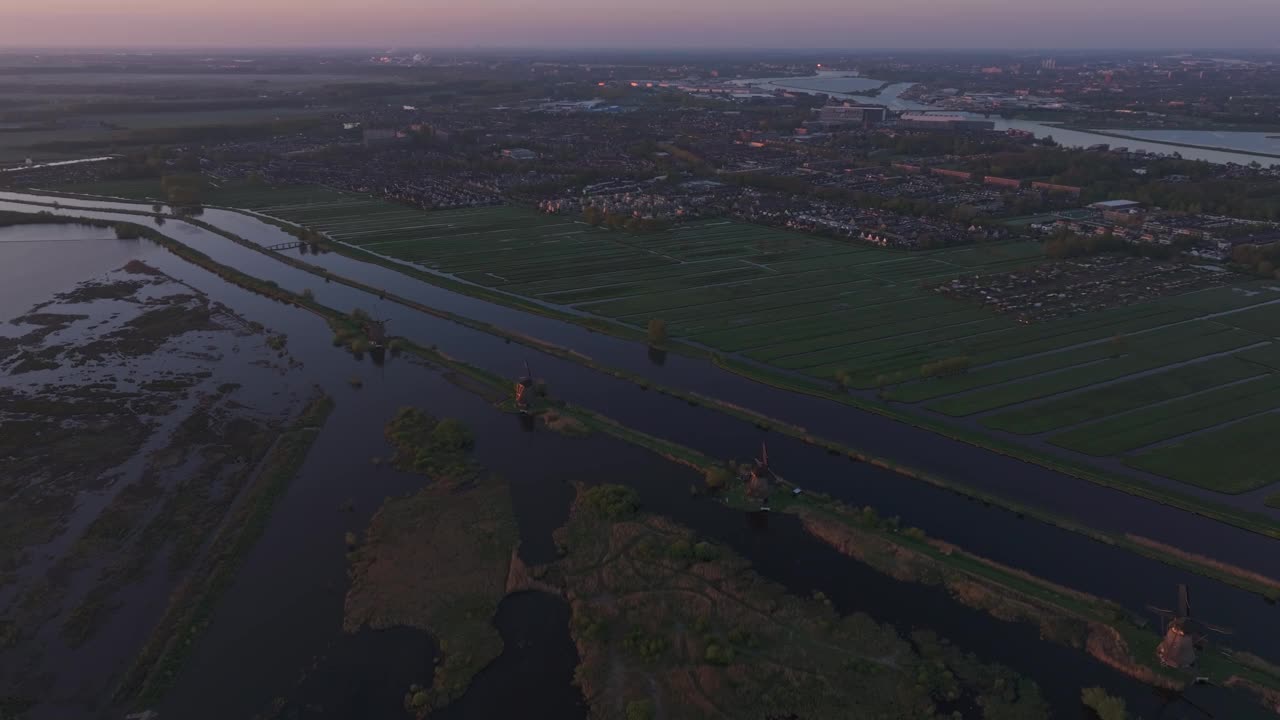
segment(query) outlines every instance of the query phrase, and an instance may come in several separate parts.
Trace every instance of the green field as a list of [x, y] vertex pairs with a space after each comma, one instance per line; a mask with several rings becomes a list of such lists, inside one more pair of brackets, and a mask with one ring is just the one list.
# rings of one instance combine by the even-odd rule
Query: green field
[[1105, 382], [1214, 354], [1227, 352], [1262, 342], [1264, 338], [1254, 333], [1222, 325], [1210, 320], [1194, 321], [1147, 333], [1132, 339], [1126, 349], [1114, 351], [1114, 356], [1015, 382], [1007, 383], [932, 403], [928, 407], [948, 415], [959, 416], [988, 411], [1070, 391], [1083, 389]]
[[1160, 475], [1221, 492], [1234, 494], [1247, 492], [1271, 485], [1276, 481], [1276, 470], [1269, 463], [1259, 460], [1259, 449], [1267, 449], [1280, 431], [1280, 415], [1272, 412], [1261, 415], [1199, 435], [1182, 442], [1158, 448], [1126, 460], [1127, 464]]
[[363, 249], [444, 272], [480, 285], [575, 308], [643, 328], [652, 317], [666, 320], [670, 334], [758, 360], [828, 378], [841, 371], [856, 375], [855, 383], [870, 386], [883, 365], [900, 369], [953, 352], [947, 346], [969, 337], [1018, 328], [1013, 320], [942, 297], [924, 286], [964, 274], [1007, 270], [1040, 260], [1038, 245], [1022, 243], [917, 253], [882, 250], [726, 220], [698, 220], [664, 232], [631, 235], [593, 227], [571, 217], [542, 215], [512, 207], [480, 208], [426, 213], [359, 196], [300, 188], [278, 192], [216, 192], [210, 201], [250, 209], [309, 226]]
[[[1183, 397], [1158, 406], [1149, 406], [1130, 413], [1113, 417], [1053, 436], [1048, 440], [1057, 445], [1095, 456], [1120, 455], [1149, 445], [1210, 428], [1223, 423], [1280, 406], [1280, 377], [1267, 375], [1260, 378], [1207, 393]], [[1258, 448], [1259, 454], [1266, 448]]]
[[1236, 355], [1231, 355], [1195, 364], [1182, 366], [1154, 374], [1081, 392], [988, 417], [983, 421], [986, 426], [1020, 434], [1036, 434], [1088, 422], [1139, 409], [1150, 404], [1170, 401], [1184, 396], [1211, 390], [1229, 384], [1265, 375], [1267, 370]]
[[[0, 131], [0, 162], [15, 162], [30, 158], [39, 161], [52, 161], [78, 158], [93, 154], [89, 149], [60, 150], [42, 147], [50, 143], [101, 143], [97, 150], [103, 153], [115, 151], [114, 145], [127, 139], [131, 131], [218, 126], [247, 125], [281, 119], [308, 117], [317, 114], [314, 110], [291, 108], [245, 108], [232, 110], [177, 112], [104, 113], [80, 117], [62, 127], [44, 128], [41, 123], [32, 123], [32, 129]], [[117, 195], [121, 197], [147, 197], [153, 193]], [[158, 191], [158, 182], [151, 180], [137, 185], [148, 184]]]
[[[665, 320], [669, 335], [781, 368], [863, 389], [881, 387], [888, 398], [952, 417], [971, 417], [988, 429], [1019, 435], [1044, 435], [1051, 444], [1086, 456], [1121, 457], [1137, 467], [1227, 492], [1280, 480], [1280, 474], [1260, 471], [1228, 481], [1205, 482], [1165, 458], [1182, 456], [1165, 444], [1182, 438], [1188, 447], [1203, 449], [1198, 437], [1216, 438], [1218, 427], [1280, 406], [1280, 282], [1259, 280], [1027, 325], [980, 306], [948, 299], [931, 287], [956, 276], [1008, 271], [1042, 261], [1038, 243], [999, 244], [913, 253], [881, 249], [728, 220], [699, 220], [654, 233], [633, 234], [592, 227], [575, 217], [546, 215], [511, 206], [427, 212], [364, 196], [315, 187], [266, 188], [241, 185], [209, 190], [208, 203], [249, 209], [316, 229], [339, 241], [483, 286], [572, 308], [643, 329], [652, 318]], [[69, 187], [65, 190], [140, 198], [157, 195], [158, 183], [152, 180]], [[970, 368], [950, 377], [922, 378], [926, 363], [963, 358]], [[1233, 446], [1233, 460], [1266, 468], [1265, 446]], [[1250, 429], [1252, 420], [1231, 427]]]

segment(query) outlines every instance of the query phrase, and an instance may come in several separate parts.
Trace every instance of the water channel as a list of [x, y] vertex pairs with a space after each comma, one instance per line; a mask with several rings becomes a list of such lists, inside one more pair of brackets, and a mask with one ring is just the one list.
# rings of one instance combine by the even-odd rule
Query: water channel
[[[940, 590], [898, 583], [842, 557], [781, 516], [763, 533], [723, 506], [691, 499], [686, 489], [699, 478], [644, 451], [607, 438], [570, 439], [544, 432], [527, 433], [517, 422], [413, 363], [401, 359], [376, 368], [329, 347], [327, 327], [316, 317], [237, 288], [142, 242], [151, 263], [252, 319], [290, 334], [290, 346], [313, 377], [339, 399], [336, 412], [264, 537], [229, 592], [169, 701], [176, 708], [209, 708], [209, 718], [256, 712], [290, 686], [338, 692], [337, 702], [375, 712], [387, 693], [370, 691], [370, 682], [405, 687], [430, 669], [430, 642], [425, 636], [391, 631], [358, 641], [340, 633], [341, 602], [346, 585], [342, 532], [362, 529], [382, 496], [413, 490], [417, 481], [386, 469], [371, 469], [368, 458], [386, 451], [380, 428], [397, 406], [414, 402], [441, 416], [459, 417], [477, 432], [479, 460], [512, 481], [522, 535], [522, 553], [533, 563], [549, 559], [551, 530], [563, 521], [571, 480], [625, 482], [640, 489], [645, 504], [749, 556], [761, 573], [803, 595], [820, 588], [844, 611], [862, 610], [905, 629], [928, 617], [929, 627], [987, 659], [1005, 662], [1035, 677], [1058, 707], [1069, 708], [1081, 685], [1102, 684], [1129, 697], [1132, 709], [1153, 716], [1162, 700], [1140, 686], [1071, 651], [1040, 642], [1033, 627], [1000, 623], [948, 601]], [[1269, 654], [1278, 645], [1276, 609], [1253, 596], [990, 507], [771, 435], [725, 416], [664, 397], [554, 358], [302, 273], [175, 219], [163, 227], [168, 234], [227, 264], [294, 290], [311, 288], [320, 302], [344, 310], [363, 306], [391, 319], [392, 331], [506, 375], [528, 357], [556, 394], [654, 434], [667, 436], [713, 455], [746, 457], [765, 436], [776, 463], [789, 477], [858, 505], [869, 504], [963, 547], [1074, 587], [1115, 599], [1136, 611], [1149, 601], [1163, 601], [1177, 581], [1193, 582], [1198, 607], [1242, 631], [1231, 644]], [[510, 326], [558, 342], [541, 331], [554, 329], [572, 340], [591, 338], [601, 359], [642, 369], [663, 381], [709, 382], [706, 393], [750, 391], [738, 401], [759, 409], [754, 392], [774, 396], [768, 389], [683, 357], [653, 366], [643, 348], [573, 327], [450, 293], [386, 271], [417, 288], [414, 297], [436, 305], [439, 299], [491, 315], [548, 326]], [[556, 603], [521, 600], [505, 604], [498, 623], [506, 634], [557, 613]], [[1194, 688], [1196, 702], [1247, 718], [1252, 709], [1210, 688]], [[821, 405], [833, 429], [858, 412], [810, 398], [789, 409], [804, 417]], [[419, 658], [391, 673], [351, 660], [383, 652]], [[458, 707], [486, 701], [504, 681], [495, 668], [484, 693], [473, 691]], [[563, 638], [543, 637], [528, 640], [555, 656], [565, 650]], [[316, 677], [361, 675], [346, 692]], [[568, 696], [543, 700], [572, 714], [578, 699]], [[364, 390], [345, 386], [355, 368], [366, 378]], [[233, 230], [214, 210], [204, 219]], [[355, 275], [376, 286], [392, 278]], [[352, 515], [337, 510], [350, 499], [358, 510]], [[330, 254], [309, 260], [354, 262]], [[358, 263], [347, 270], [382, 270]], [[300, 667], [316, 671], [299, 679]], [[899, 425], [870, 415], [886, 427]]]
[[[971, 117], [988, 119], [994, 122], [996, 130], [1016, 129], [1033, 133], [1038, 138], [1051, 136], [1060, 144], [1071, 147], [1088, 147], [1101, 144], [1166, 155], [1179, 154], [1184, 158], [1222, 164], [1231, 163], [1246, 165], [1256, 161], [1265, 166], [1280, 163], [1280, 159], [1251, 153], [1280, 154], [1280, 140], [1273, 138], [1277, 133], [1268, 133], [1196, 130], [1105, 130], [1125, 138], [1068, 129], [1055, 124], [968, 113], [960, 113]], [[896, 111], [940, 111], [936, 107], [900, 98], [902, 94], [917, 83], [892, 83], [873, 98], [855, 93], [880, 87], [884, 82], [839, 71], [821, 71], [814, 77], [763, 78], [734, 80], [735, 84], [760, 86], [766, 88], [798, 92], [825, 93], [833, 97], [850, 101], [885, 105]], [[1186, 147], [1181, 144], [1205, 146], [1201, 147]]]
[[[431, 306], [541, 338], [658, 382], [723, 399], [800, 426], [822, 436], [1068, 517], [1101, 529], [1138, 534], [1181, 547], [1194, 537], [1193, 550], [1266, 573], [1280, 576], [1280, 559], [1270, 539], [957, 441], [865, 411], [773, 388], [716, 368], [707, 361], [672, 355], [658, 366], [643, 346], [547, 317], [500, 306], [424, 283], [395, 271], [334, 254], [306, 255], [305, 261]], [[757, 438], [739, 435], [741, 423], [704, 408], [689, 408], [674, 416], [664, 411], [670, 399], [643, 395], [635, 386], [488, 335], [381, 300], [284, 265], [199, 228], [171, 221], [165, 228], [219, 261], [298, 292], [309, 287], [324, 304], [346, 311], [358, 306], [391, 320], [392, 331], [440, 347], [456, 357], [503, 375], [511, 375], [529, 358], [537, 375], [549, 379], [558, 395], [600, 411], [650, 433], [695, 446], [723, 436], [724, 447], [705, 444], [698, 449], [718, 457], [745, 457], [758, 447]], [[293, 239], [278, 228], [241, 213], [207, 209], [201, 219], [266, 246]], [[830, 470], [783, 466], [792, 480], [806, 486], [833, 484], [851, 492], [850, 483], [824, 481]], [[910, 484], [896, 474], [863, 465], [850, 471], [862, 478], [880, 477], [891, 486]], [[138, 208], [136, 204], [100, 202], [100, 206]], [[1199, 495], [1222, 503], [1229, 500], [1200, 490]], [[31, 211], [31, 206], [0, 204], [1, 208]], [[0, 199], [37, 197], [0, 192]], [[774, 439], [779, 452], [787, 453], [783, 439]], [[1195, 489], [1173, 485], [1183, 492], [1196, 493]], [[689, 417], [689, 425], [678, 426], [681, 417]]]

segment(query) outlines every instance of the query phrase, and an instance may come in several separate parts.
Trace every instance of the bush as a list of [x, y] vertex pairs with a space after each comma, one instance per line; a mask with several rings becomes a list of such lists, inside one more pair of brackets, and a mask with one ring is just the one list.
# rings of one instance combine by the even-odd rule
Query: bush
[[660, 658], [667, 649], [669, 644], [666, 638], [649, 636], [643, 629], [633, 628], [628, 634], [624, 644], [628, 650], [635, 654], [643, 660], [651, 662]]
[[618, 485], [602, 485], [586, 490], [583, 494], [581, 500], [581, 506], [594, 514], [609, 520], [619, 520], [635, 514], [639, 507], [639, 499], [637, 493], [629, 487]]
[[586, 639], [591, 640], [597, 640], [605, 636], [607, 628], [605, 621], [585, 613], [575, 612], [572, 623], [577, 634]]
[[726, 468], [721, 466], [717, 466], [708, 469], [705, 474], [705, 480], [707, 488], [714, 491], [724, 488], [732, 479], [734, 475]]
[[1091, 687], [1082, 690], [1081, 697], [1083, 704], [1093, 710], [1101, 720], [1127, 720], [1128, 716], [1125, 700], [1111, 696], [1102, 687]]
[[655, 715], [655, 709], [653, 703], [647, 700], [635, 700], [627, 703], [625, 711], [625, 720], [652, 720]]
[[693, 559], [694, 555], [693, 545], [686, 540], [677, 540], [671, 544], [668, 550], [669, 557], [676, 560], [689, 561]]
[[966, 372], [972, 363], [969, 356], [957, 356], [923, 364], [920, 372], [922, 377], [944, 377], [956, 375]]
[[667, 337], [666, 321], [655, 318], [648, 321], [647, 330], [648, 341], [650, 345], [659, 346], [665, 344]]
[[455, 419], [446, 419], [439, 422], [431, 433], [430, 444], [431, 449], [438, 452], [460, 453], [470, 450], [474, 445], [474, 438], [470, 430], [462, 423]]
[[396, 449], [394, 464], [399, 469], [439, 478], [447, 477], [456, 480], [464, 480], [475, 471], [469, 457], [469, 452], [474, 445], [474, 439], [468, 428], [459, 421], [451, 419], [439, 420], [416, 408], [404, 406], [385, 427], [384, 432], [387, 438]]
[[116, 223], [114, 226], [114, 231], [117, 238], [123, 240], [132, 240], [139, 239], [143, 236], [139, 229], [135, 225], [127, 223]]
[[710, 562], [715, 560], [718, 556], [718, 552], [714, 545], [706, 542], [698, 542], [693, 548], [694, 557], [701, 562]]
[[723, 647], [716, 643], [711, 643], [707, 645], [704, 655], [704, 658], [707, 663], [714, 665], [725, 666], [731, 664], [736, 654], [732, 648]]
[[430, 702], [430, 697], [426, 690], [420, 685], [414, 684], [405, 695], [404, 704], [406, 711], [416, 714], [427, 710]]

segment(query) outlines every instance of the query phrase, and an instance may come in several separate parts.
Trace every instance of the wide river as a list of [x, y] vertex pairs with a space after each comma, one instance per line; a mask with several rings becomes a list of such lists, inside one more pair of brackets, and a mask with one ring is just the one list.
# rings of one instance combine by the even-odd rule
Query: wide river
[[[1280, 164], [1280, 159], [1248, 153], [1280, 154], [1280, 139], [1276, 139], [1277, 133], [1200, 131], [1194, 130], [1142, 130], [1108, 129], [1106, 135], [1067, 129], [1054, 124], [1022, 120], [1009, 120], [995, 116], [988, 117], [967, 113], [971, 117], [990, 119], [998, 130], [1016, 129], [1030, 132], [1040, 138], [1051, 136], [1060, 144], [1073, 147], [1086, 147], [1102, 144], [1161, 154], [1179, 153], [1183, 158], [1223, 164], [1230, 163], [1246, 165], [1256, 161], [1263, 165]], [[734, 84], [758, 86], [762, 88], [821, 93], [853, 101], [881, 104], [898, 111], [908, 110], [937, 111], [935, 107], [900, 98], [902, 94], [916, 83], [898, 83], [890, 85], [874, 98], [852, 93], [879, 88], [884, 82], [837, 71], [820, 71], [817, 76], [808, 77], [735, 79]], [[1182, 146], [1169, 143], [1205, 146], [1200, 148]]]

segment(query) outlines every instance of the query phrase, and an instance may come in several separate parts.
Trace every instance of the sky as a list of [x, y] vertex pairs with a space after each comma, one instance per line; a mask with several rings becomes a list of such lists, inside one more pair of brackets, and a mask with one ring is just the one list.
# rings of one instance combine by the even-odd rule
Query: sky
[[1280, 0], [345, 0], [0, 0], [0, 47], [392, 47], [849, 48], [1280, 48]]

